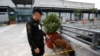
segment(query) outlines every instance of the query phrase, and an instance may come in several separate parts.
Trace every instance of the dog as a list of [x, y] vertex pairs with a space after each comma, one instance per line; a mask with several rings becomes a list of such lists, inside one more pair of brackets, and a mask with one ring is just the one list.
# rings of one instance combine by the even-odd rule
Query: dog
[[75, 56], [75, 52], [71, 46], [69, 42], [65, 41], [60, 38], [61, 37], [60, 34], [54, 33], [56, 34], [48, 34], [49, 38], [47, 42], [49, 41], [52, 42], [53, 51], [56, 52], [57, 45], [58, 46], [59, 46], [63, 48], [65, 48], [63, 49], [69, 52], [65, 52], [69, 55], [66, 55], [66, 56], [70, 55], [68, 56]]
[[64, 40], [60, 39], [56, 39], [53, 43], [53, 50], [56, 52], [57, 45], [63, 48], [67, 51], [68, 51], [67, 55], [68, 54], [67, 56], [75, 56], [75, 52], [69, 43], [70, 42], [65, 42]]

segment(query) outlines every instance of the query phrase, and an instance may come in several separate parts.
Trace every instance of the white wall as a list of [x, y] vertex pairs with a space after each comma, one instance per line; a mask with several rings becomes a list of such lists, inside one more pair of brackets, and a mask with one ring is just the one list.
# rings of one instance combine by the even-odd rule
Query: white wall
[[90, 19], [96, 18], [95, 17], [95, 15], [91, 13], [90, 15]]
[[43, 21], [46, 17], [46, 12], [43, 12], [43, 14], [41, 18]]
[[13, 4], [12, 0], [0, 0], [0, 6], [6, 6], [15, 7], [14, 2]]
[[57, 7], [70, 8], [75, 8], [86, 9], [95, 8], [95, 4], [91, 3], [87, 3], [79, 2], [68, 1], [60, 0], [35, 0], [34, 6], [47, 7]]
[[73, 12], [72, 15], [72, 20], [75, 20], [75, 17]]
[[[47, 7], [62, 7], [66, 8], [64, 7], [69, 8], [81, 8], [85, 9], [94, 8], [95, 6], [96, 5], [92, 3], [88, 3], [78, 2], [69, 1], [59, 0], [35, 0], [33, 7], [34, 6]], [[12, 0], [0, 0], [0, 6], [6, 6], [15, 7], [14, 2], [13, 4]], [[19, 7], [24, 7], [21, 5], [19, 5]], [[27, 5], [26, 7], [31, 7]], [[64, 2], [63, 3], [63, 1], [64, 1]]]
[[34, 6], [47, 7], [63, 7], [62, 2], [61, 0], [35, 0]]
[[83, 19], [88, 19], [88, 13], [84, 13], [83, 15]]
[[97, 19], [100, 19], [100, 14], [97, 14]]
[[79, 2], [67, 1], [65, 3], [64, 1], [64, 6], [67, 8], [75, 8], [86, 9], [95, 8], [95, 4], [91, 3], [87, 3]]
[[0, 12], [0, 22], [4, 22], [9, 20], [8, 17], [8, 13], [6, 12]]
[[61, 16], [62, 22], [66, 22], [67, 18], [66, 17], [66, 13], [61, 13]]

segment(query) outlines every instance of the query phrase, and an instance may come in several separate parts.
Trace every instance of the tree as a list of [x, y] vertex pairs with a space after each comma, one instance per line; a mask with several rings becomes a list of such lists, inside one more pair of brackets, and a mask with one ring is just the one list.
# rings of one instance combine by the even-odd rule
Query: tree
[[[91, 13], [93, 13], [95, 15], [96, 13], [97, 8], [92, 8], [90, 9]], [[94, 16], [94, 18], [97, 17], [95, 16]], [[93, 18], [93, 14], [92, 17]]]
[[74, 12], [75, 20], [80, 20], [81, 16], [81, 9], [75, 9]]

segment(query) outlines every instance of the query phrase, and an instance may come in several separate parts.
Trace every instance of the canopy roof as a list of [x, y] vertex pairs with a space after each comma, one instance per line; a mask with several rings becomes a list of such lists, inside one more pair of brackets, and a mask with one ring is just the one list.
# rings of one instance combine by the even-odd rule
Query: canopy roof
[[[40, 8], [41, 9], [45, 12], [70, 12], [71, 13], [75, 11], [77, 9], [69, 8], [64, 8], [52, 7], [34, 7], [34, 10], [36, 8]], [[80, 9], [82, 13], [92, 13], [91, 10], [92, 9]], [[96, 10], [96, 13], [100, 13], [100, 10]]]
[[12, 0], [15, 5], [19, 4], [28, 5], [32, 5], [34, 2], [34, 0]]
[[7, 12], [7, 10], [10, 12], [14, 12], [16, 11], [12, 8], [8, 6], [0, 6], [0, 12]]

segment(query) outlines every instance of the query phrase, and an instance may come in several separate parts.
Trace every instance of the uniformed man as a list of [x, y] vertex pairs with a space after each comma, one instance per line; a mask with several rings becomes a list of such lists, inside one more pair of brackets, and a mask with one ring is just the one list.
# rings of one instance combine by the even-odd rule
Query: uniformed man
[[42, 14], [43, 16], [41, 9], [34, 9], [33, 12], [32, 20], [26, 24], [27, 31], [27, 35], [29, 43], [31, 48], [32, 54], [34, 56], [43, 56], [44, 52], [44, 40], [43, 36], [45, 36], [49, 38], [42, 30], [42, 25], [40, 24], [41, 16]]

